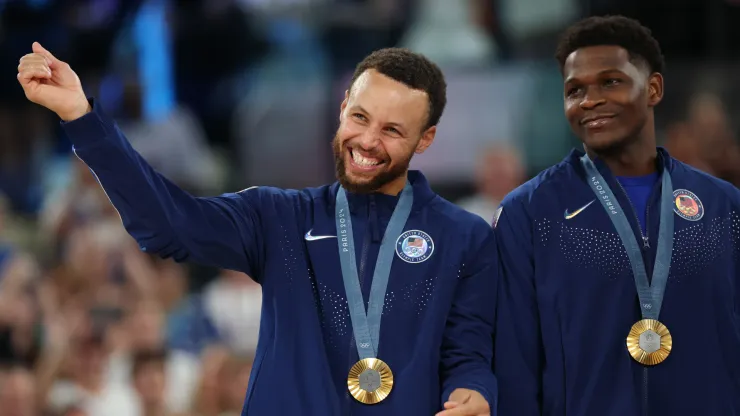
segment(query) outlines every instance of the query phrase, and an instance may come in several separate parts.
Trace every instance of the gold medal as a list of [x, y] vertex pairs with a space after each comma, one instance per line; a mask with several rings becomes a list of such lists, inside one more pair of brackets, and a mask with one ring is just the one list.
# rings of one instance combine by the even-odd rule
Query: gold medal
[[376, 404], [384, 400], [390, 393], [393, 387], [394, 380], [392, 371], [388, 365], [380, 359], [374, 358], [366, 358], [359, 361], [353, 365], [349, 372], [347, 383], [350, 394], [358, 401], [365, 404]]
[[657, 320], [651, 319], [644, 319], [635, 323], [632, 327], [626, 340], [626, 345], [631, 356], [639, 363], [650, 366], [658, 364], [664, 361], [670, 354], [672, 347], [672, 337], [667, 327]]

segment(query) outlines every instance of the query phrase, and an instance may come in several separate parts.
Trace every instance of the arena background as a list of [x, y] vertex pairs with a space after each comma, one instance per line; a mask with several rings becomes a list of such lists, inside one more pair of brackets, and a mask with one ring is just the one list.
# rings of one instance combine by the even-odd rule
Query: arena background
[[157, 260], [139, 252], [87, 169], [74, 158], [53, 114], [26, 103], [15, 76], [18, 60], [36, 39], [74, 67], [87, 90], [114, 116], [137, 150], [170, 179], [197, 195], [212, 195], [260, 184], [292, 188], [324, 184], [334, 179], [329, 143], [337, 126], [338, 106], [354, 65], [373, 49], [402, 45], [427, 55], [442, 66], [448, 79], [448, 106], [433, 147], [412, 164], [426, 173], [437, 192], [489, 220], [499, 200], [516, 185], [561, 159], [576, 143], [563, 119], [561, 78], [552, 56], [558, 32], [574, 20], [592, 14], [621, 13], [637, 18], [652, 28], [667, 57], [666, 96], [658, 111], [659, 139], [677, 158], [740, 185], [737, 114], [740, 83], [740, 0], [245, 0], [0, 0], [0, 332], [0, 412], [5, 416], [57, 415], [96, 416], [163, 415], [233, 415], [240, 411], [256, 343], [260, 304], [260, 289], [242, 274]]

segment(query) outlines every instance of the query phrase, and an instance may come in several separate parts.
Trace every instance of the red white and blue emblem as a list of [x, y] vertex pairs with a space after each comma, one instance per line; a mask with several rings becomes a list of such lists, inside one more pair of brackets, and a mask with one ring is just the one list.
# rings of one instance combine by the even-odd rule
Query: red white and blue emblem
[[704, 216], [704, 207], [698, 196], [690, 191], [683, 189], [679, 189], [674, 191], [673, 195], [675, 204], [674, 211], [678, 216], [690, 221], [698, 221]]
[[401, 259], [409, 263], [419, 263], [428, 259], [432, 254], [434, 250], [434, 243], [431, 237], [425, 232], [418, 230], [410, 230], [401, 234], [397, 240], [396, 245], [396, 253]]

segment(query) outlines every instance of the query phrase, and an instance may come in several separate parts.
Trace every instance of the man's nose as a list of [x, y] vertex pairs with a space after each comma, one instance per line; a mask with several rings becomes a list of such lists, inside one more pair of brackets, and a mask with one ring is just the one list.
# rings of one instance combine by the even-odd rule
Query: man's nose
[[606, 101], [604, 97], [600, 93], [597, 88], [588, 88], [580, 104], [580, 107], [585, 110], [591, 110], [599, 106], [604, 104]]

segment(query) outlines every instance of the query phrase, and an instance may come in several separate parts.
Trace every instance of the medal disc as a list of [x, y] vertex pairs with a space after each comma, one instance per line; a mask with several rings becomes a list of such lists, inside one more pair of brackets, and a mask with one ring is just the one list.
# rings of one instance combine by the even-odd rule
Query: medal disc
[[358, 401], [365, 404], [376, 404], [384, 400], [390, 393], [392, 389], [394, 380], [392, 371], [388, 365], [380, 359], [374, 358], [365, 358], [354, 364], [350, 370], [347, 381], [349, 391], [352, 396]]
[[672, 347], [672, 337], [667, 327], [657, 320], [651, 319], [644, 319], [635, 323], [632, 327], [626, 340], [626, 345], [631, 356], [639, 363], [650, 366], [658, 364], [664, 361], [670, 354]]

